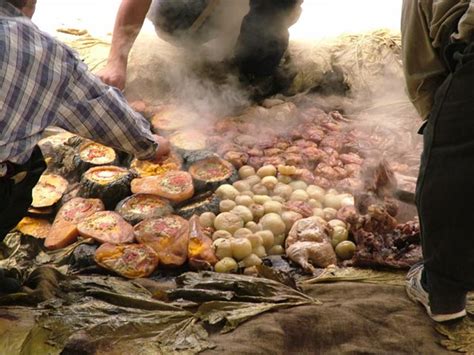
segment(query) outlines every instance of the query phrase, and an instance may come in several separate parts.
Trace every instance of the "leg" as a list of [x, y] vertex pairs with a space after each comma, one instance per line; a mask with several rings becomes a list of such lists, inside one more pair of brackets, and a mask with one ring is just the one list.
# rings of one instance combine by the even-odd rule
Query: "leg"
[[279, 64], [288, 46], [289, 38], [288, 28], [297, 20], [294, 19], [299, 16], [301, 1], [295, 0], [250, 0], [250, 10], [243, 20], [240, 33], [235, 50], [235, 61], [242, 75], [258, 77], [272, 75]]
[[43, 157], [39, 148], [36, 148], [29, 161], [22, 165], [15, 167], [15, 172], [26, 171], [28, 175], [16, 185], [13, 180], [7, 179], [0, 181], [0, 197], [2, 200], [0, 210], [0, 241], [2, 241], [8, 232], [15, 227], [18, 223], [25, 215], [32, 201], [32, 191], [46, 167]]
[[[447, 313], [455, 311], [465, 302], [466, 292], [474, 289], [474, 234], [471, 222], [474, 218], [474, 211], [469, 204], [474, 196], [474, 87], [474, 61], [469, 61], [458, 65], [456, 69], [445, 81], [438, 91], [432, 113], [424, 131], [424, 148], [417, 190], [417, 203], [423, 236], [422, 241], [425, 271], [423, 279], [429, 293], [432, 313]], [[464, 58], [474, 50], [471, 46], [466, 49]]]

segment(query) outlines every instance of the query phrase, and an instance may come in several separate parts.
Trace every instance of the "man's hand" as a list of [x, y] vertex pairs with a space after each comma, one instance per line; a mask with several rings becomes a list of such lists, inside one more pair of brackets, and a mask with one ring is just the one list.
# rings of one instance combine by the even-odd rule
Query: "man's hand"
[[106, 66], [97, 73], [97, 75], [105, 84], [116, 87], [120, 90], [124, 90], [126, 79], [126, 64], [115, 62], [109, 62]]
[[170, 146], [169, 142], [166, 138], [156, 135], [154, 135], [155, 140], [158, 144], [158, 148], [155, 155], [155, 159], [156, 161], [160, 161], [163, 157], [168, 155], [170, 152]]

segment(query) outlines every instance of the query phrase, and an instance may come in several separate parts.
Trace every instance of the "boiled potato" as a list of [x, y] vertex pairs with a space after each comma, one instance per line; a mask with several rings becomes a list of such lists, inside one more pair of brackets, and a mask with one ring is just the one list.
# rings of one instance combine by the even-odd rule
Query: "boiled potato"
[[224, 212], [228, 212], [232, 210], [232, 209], [236, 207], [236, 203], [232, 200], [221, 200], [219, 204], [219, 209], [221, 213]]
[[254, 194], [259, 195], [268, 195], [269, 193], [268, 189], [262, 184], [260, 183], [253, 185], [251, 190]]
[[278, 181], [282, 183], [287, 184], [291, 183], [293, 181], [291, 177], [290, 176], [282, 175], [278, 175], [277, 177]]
[[260, 183], [261, 179], [257, 175], [253, 175], [251, 176], [250, 176], [244, 180], [246, 182], [252, 187], [257, 184]]
[[244, 228], [240, 228], [233, 234], [234, 238], [243, 238], [253, 234], [253, 233], [250, 229]]
[[216, 218], [214, 222], [214, 226], [216, 230], [223, 230], [227, 231], [232, 234], [236, 232], [238, 229], [243, 228], [244, 224], [242, 218], [235, 214], [229, 212], [226, 212], [219, 214]]
[[354, 206], [355, 204], [354, 198], [353, 196], [348, 194], [344, 194], [342, 198], [341, 199], [341, 207]]
[[238, 269], [238, 265], [236, 261], [232, 258], [228, 257], [226, 257], [216, 263], [214, 267], [215, 271], [219, 273], [221, 273], [236, 272]]
[[277, 196], [272, 196], [272, 200], [280, 203], [281, 204], [285, 203], [286, 201], [283, 197]]
[[218, 230], [213, 233], [212, 238], [214, 241], [218, 239], [231, 239], [233, 238], [232, 234], [227, 231], [223, 230]]
[[335, 247], [340, 243], [347, 240], [348, 238], [348, 230], [344, 227], [338, 226], [334, 226], [331, 235], [331, 243], [333, 247]]
[[315, 216], [319, 217], [324, 218], [325, 214], [322, 208], [314, 208], [313, 211], [313, 216]]
[[257, 175], [261, 178], [262, 178], [266, 176], [276, 176], [277, 170], [274, 165], [266, 165], [257, 170]]
[[263, 206], [264, 205], [256, 204], [252, 204], [249, 208], [252, 213], [254, 217], [254, 220], [257, 221], [265, 214], [265, 210]]
[[356, 250], [356, 245], [351, 241], [343, 241], [337, 245], [335, 249], [336, 254], [340, 259], [345, 260], [351, 259], [354, 255]]
[[245, 191], [241, 192], [241, 196], [248, 196], [252, 198], [253, 198], [254, 194], [255, 195], [252, 191], [248, 190], [250, 191]]
[[283, 206], [280, 202], [274, 201], [268, 201], [263, 204], [264, 210], [265, 210], [265, 214], [271, 213], [275, 213], [279, 214], [282, 212]]
[[342, 228], [347, 228], [347, 224], [343, 221], [338, 219], [333, 219], [328, 222], [329, 225], [333, 228], [337, 226], [344, 227]]
[[283, 175], [290, 176], [294, 175], [297, 173], [297, 169], [295, 166], [285, 165], [279, 165], [278, 168], [278, 172]]
[[235, 198], [235, 203], [238, 205], [240, 205], [248, 207], [254, 203], [253, 198], [249, 196], [245, 195], [240, 195]]
[[281, 217], [284, 223], [285, 223], [287, 233], [289, 231], [295, 222], [303, 218], [304, 217], [300, 214], [296, 212], [292, 211], [285, 211], [281, 213]]
[[214, 221], [216, 217], [216, 216], [214, 213], [210, 212], [205, 212], [201, 214], [199, 218], [199, 221], [202, 226], [206, 228], [210, 228], [214, 226]]
[[[252, 221], [245, 223], [245, 228], [249, 229], [250, 230], [254, 233], [255, 233], [261, 230], [261, 228], [256, 222]], [[255, 219], [255, 216], [254, 217]]]
[[261, 264], [262, 262], [262, 260], [255, 254], [250, 254], [250, 255], [243, 259], [242, 262], [243, 266], [247, 268], [248, 267], [256, 266]]
[[283, 247], [284, 246], [279, 245], [275, 245], [268, 251], [268, 255], [282, 255], [286, 252], [285, 251]]
[[290, 197], [290, 201], [306, 201], [309, 199], [309, 195], [307, 193], [304, 189], [297, 189], [293, 191]]
[[273, 191], [273, 195], [275, 196], [279, 196], [287, 200], [289, 199], [293, 191], [292, 187], [286, 184], [280, 183], [276, 185]]
[[253, 249], [253, 253], [259, 257], [262, 258], [266, 256], [267, 254], [265, 249], [263, 245], [261, 245], [254, 248]]
[[218, 259], [222, 259], [226, 257], [232, 257], [232, 252], [231, 241], [232, 240], [228, 239], [219, 238], [214, 241], [212, 245], [213, 245], [215, 252], [215, 253], [218, 258]]
[[233, 187], [237, 189], [240, 192], [249, 191], [251, 187], [249, 183], [246, 181], [240, 180], [233, 183]]
[[286, 229], [286, 225], [285, 224], [279, 215], [275, 213], [270, 213], [265, 215], [260, 219], [259, 224], [262, 226], [263, 230], [271, 230], [275, 236], [276, 235], [277, 235], [285, 233]]
[[333, 208], [323, 208], [324, 216], [323, 218], [327, 221], [331, 220], [336, 218], [337, 212], [337, 210]]
[[233, 239], [231, 242], [232, 249], [232, 253], [233, 257], [237, 260], [241, 260], [243, 259], [252, 253], [252, 246], [250, 241], [246, 238], [241, 238], [239, 239]]
[[274, 244], [274, 236], [272, 232], [268, 230], [264, 230], [254, 233], [262, 239], [262, 245], [267, 249], [271, 248]]
[[244, 275], [249, 276], [258, 276], [258, 270], [255, 265], [250, 267], [246, 267], [243, 272]]
[[271, 197], [266, 195], [259, 195], [257, 194], [253, 196], [253, 198], [254, 202], [258, 204], [263, 205], [265, 202], [272, 201]]
[[321, 209], [323, 208], [323, 204], [319, 201], [315, 199], [310, 199], [309, 198], [308, 203], [312, 208], [321, 208]]
[[216, 189], [216, 194], [220, 199], [224, 200], [228, 199], [229, 200], [233, 200], [239, 195], [239, 191], [233, 186], [229, 184], [223, 184]]
[[249, 222], [253, 220], [253, 215], [251, 211], [248, 207], [244, 206], [235, 206], [230, 212], [240, 217], [244, 222], [245, 223]]
[[261, 183], [264, 186], [269, 190], [273, 190], [278, 183], [278, 181], [276, 177], [274, 176], [266, 176], [262, 178]]
[[245, 179], [249, 177], [250, 176], [255, 175], [255, 170], [253, 167], [246, 165], [245, 165], [241, 167], [238, 172], [241, 179]]
[[252, 246], [252, 248], [255, 248], [259, 246], [263, 245], [263, 240], [261, 236], [256, 234], [250, 234], [252, 235], [247, 235], [246, 238], [251, 242]]
[[323, 202], [324, 207], [328, 208], [332, 208], [337, 210], [341, 208], [341, 199], [340, 195], [326, 194]]
[[306, 191], [311, 199], [314, 199], [319, 201], [322, 202], [326, 193], [324, 189], [318, 186], [314, 185], [309, 185], [306, 190]]
[[296, 180], [289, 183], [289, 184], [293, 189], [294, 190], [306, 190], [308, 186], [304, 181], [298, 180]]
[[279, 234], [274, 237], [274, 245], [284, 245], [286, 238], [286, 234]]

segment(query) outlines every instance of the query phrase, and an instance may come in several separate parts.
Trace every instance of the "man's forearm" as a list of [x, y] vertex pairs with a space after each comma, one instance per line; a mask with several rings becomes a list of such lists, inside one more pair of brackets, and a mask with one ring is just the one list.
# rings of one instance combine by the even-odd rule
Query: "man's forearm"
[[119, 8], [116, 18], [113, 33], [112, 43], [108, 61], [111, 62], [119, 62], [126, 65], [129, 53], [134, 42], [139, 33], [151, 4], [152, 0], [123, 0]]

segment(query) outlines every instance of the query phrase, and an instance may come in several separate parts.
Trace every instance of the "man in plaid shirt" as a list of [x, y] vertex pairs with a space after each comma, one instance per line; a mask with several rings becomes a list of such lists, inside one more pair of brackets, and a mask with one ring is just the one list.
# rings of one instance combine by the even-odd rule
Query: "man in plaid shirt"
[[86, 66], [76, 57], [72, 50], [38, 29], [29, 19], [34, 11], [36, 0], [0, 0], [0, 200], [0, 241], [23, 217], [31, 203], [31, 192], [45, 168], [43, 157], [37, 145], [45, 129], [49, 126], [58, 126], [79, 135], [132, 154], [141, 159], [152, 159], [168, 153], [168, 141], [151, 133], [148, 122], [129, 107], [121, 93], [116, 89], [104, 84], [87, 70]]

